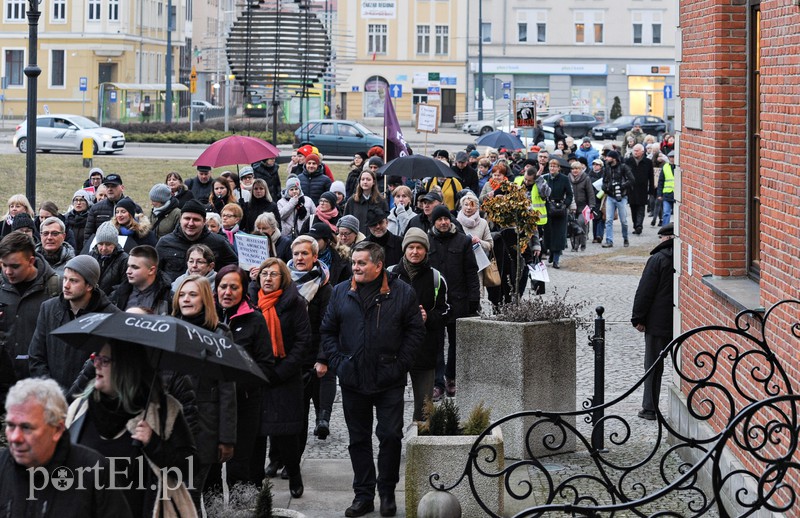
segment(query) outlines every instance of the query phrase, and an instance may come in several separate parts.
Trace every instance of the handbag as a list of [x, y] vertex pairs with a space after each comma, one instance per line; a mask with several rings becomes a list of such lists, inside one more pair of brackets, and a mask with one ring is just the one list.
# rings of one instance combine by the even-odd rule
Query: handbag
[[483, 276], [484, 286], [489, 287], [495, 287], [500, 286], [502, 281], [501, 277], [494, 253], [492, 253], [492, 257], [490, 259], [490, 263], [487, 267], [483, 269]]
[[547, 204], [547, 209], [548, 217], [554, 217], [556, 218], [565, 217], [567, 212], [567, 207], [564, 199], [560, 200], [556, 200], [548, 199]]

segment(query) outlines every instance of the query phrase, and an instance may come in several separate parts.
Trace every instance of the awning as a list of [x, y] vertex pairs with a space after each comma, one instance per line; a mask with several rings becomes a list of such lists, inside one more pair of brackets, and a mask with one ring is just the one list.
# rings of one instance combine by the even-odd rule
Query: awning
[[[118, 90], [145, 91], [166, 91], [166, 83], [130, 83], [108, 82], [102, 85], [111, 86]], [[189, 89], [186, 85], [179, 83], [171, 83], [171, 91], [188, 91]]]

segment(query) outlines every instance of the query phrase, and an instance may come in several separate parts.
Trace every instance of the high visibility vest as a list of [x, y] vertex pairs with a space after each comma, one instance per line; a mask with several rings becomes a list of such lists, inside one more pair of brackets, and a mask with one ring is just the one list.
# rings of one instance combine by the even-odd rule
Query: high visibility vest
[[664, 174], [664, 183], [662, 192], [663, 194], [674, 193], [674, 176], [671, 164], [667, 163], [668, 164], [664, 164], [662, 170]]
[[[531, 208], [539, 215], [539, 219], [536, 225], [541, 226], [545, 225], [548, 221], [546, 203], [545, 199], [539, 195], [538, 186], [534, 183], [530, 191], [531, 197]], [[524, 177], [521, 175], [514, 179], [514, 183], [518, 185], [523, 185]]]

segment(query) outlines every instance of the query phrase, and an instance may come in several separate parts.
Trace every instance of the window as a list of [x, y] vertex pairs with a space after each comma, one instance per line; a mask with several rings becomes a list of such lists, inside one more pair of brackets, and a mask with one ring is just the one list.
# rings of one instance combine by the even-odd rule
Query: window
[[108, 11], [108, 17], [109, 21], [119, 21], [119, 0], [109, 0]]
[[449, 26], [443, 25], [437, 25], [435, 29], [436, 31], [436, 44], [435, 53], [438, 55], [445, 55], [449, 54]]
[[426, 25], [417, 25], [417, 54], [426, 55], [430, 53], [430, 27]]
[[426, 104], [428, 101], [427, 89], [423, 88], [414, 88], [412, 96], [412, 113], [415, 114], [417, 113], [417, 104]]
[[88, 21], [99, 21], [101, 18], [101, 0], [88, 0]]
[[546, 23], [537, 23], [537, 43], [545, 43], [546, 41]]
[[492, 39], [492, 24], [489, 22], [483, 22], [481, 25], [481, 34], [480, 36], [483, 43], [491, 43]]
[[636, 10], [632, 12], [632, 40], [634, 45], [662, 45], [662, 13], [658, 11]]
[[747, 250], [748, 275], [756, 279], [760, 278], [760, 262], [761, 220], [760, 216], [761, 178], [760, 174], [762, 143], [761, 138], [761, 125], [763, 105], [760, 69], [762, 62], [761, 37], [761, 27], [762, 21], [760, 5], [756, 4], [749, 9], [749, 29], [748, 40], [749, 52], [752, 57], [748, 62], [749, 101], [747, 105], [749, 111], [747, 134], [748, 139], [747, 148], [748, 155], [747, 182], [747, 230], [746, 234]]
[[518, 41], [522, 43], [528, 41], [527, 31], [528, 25], [527, 23], [518, 23]]
[[65, 86], [65, 50], [51, 50], [50, 63], [51, 70], [50, 77], [50, 87], [61, 87]]
[[5, 8], [4, 13], [5, 17], [5, 21], [26, 21], [26, 0], [5, 0]]
[[604, 15], [603, 11], [597, 10], [581, 10], [574, 13], [575, 35], [575, 42], [579, 44], [601, 44], [604, 40]]
[[11, 50], [7, 49], [5, 52], [5, 75], [9, 86], [22, 86], [23, 84], [24, 72], [24, 50]]
[[52, 0], [51, 19], [52, 22], [66, 22], [66, 0]]
[[388, 27], [384, 24], [368, 24], [368, 53], [373, 54], [387, 54], [387, 43]]

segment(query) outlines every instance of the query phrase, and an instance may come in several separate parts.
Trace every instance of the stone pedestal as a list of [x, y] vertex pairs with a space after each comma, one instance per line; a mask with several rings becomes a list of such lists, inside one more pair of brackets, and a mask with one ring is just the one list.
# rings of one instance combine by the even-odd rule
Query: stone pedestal
[[[481, 401], [491, 410], [491, 420], [496, 421], [509, 414], [527, 410], [576, 411], [576, 324], [571, 320], [552, 322], [521, 323], [492, 321], [474, 317], [458, 319], [457, 324], [457, 342], [458, 346], [456, 372], [457, 390], [456, 402], [463, 416]], [[571, 434], [563, 435], [556, 426], [540, 425], [530, 434], [529, 445], [536, 457], [575, 451], [575, 436]], [[530, 458], [525, 447], [525, 436], [536, 419], [530, 418], [512, 420], [502, 425], [506, 456], [515, 459]], [[546, 448], [542, 440], [552, 432], [557, 445], [564, 439], [564, 445], [557, 451]], [[565, 419], [574, 427], [575, 416]]]

